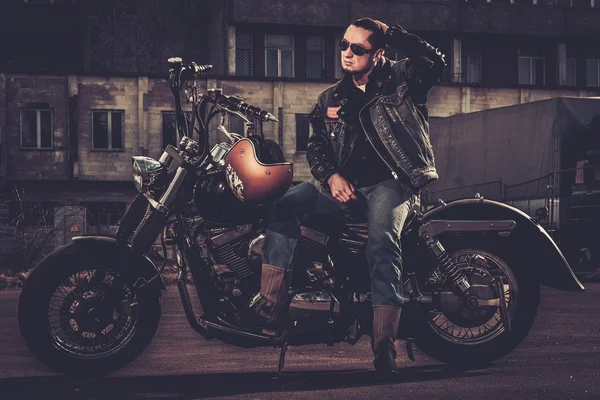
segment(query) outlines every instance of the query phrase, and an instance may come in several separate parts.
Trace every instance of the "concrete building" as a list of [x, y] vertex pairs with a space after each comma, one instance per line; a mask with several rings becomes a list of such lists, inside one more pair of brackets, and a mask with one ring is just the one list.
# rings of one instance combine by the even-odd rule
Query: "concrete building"
[[[53, 226], [63, 226], [71, 235], [109, 230], [125, 209], [135, 193], [130, 174], [132, 154], [158, 157], [165, 144], [174, 141], [173, 100], [168, 85], [166, 59], [174, 55], [215, 67], [201, 87], [222, 87], [225, 93], [241, 95], [247, 102], [271, 110], [281, 121], [265, 125], [265, 135], [280, 141], [289, 160], [294, 162], [297, 182], [310, 176], [304, 154], [310, 129], [307, 119], [318, 94], [341, 76], [337, 44], [350, 20], [369, 15], [390, 24], [397, 22], [444, 50], [449, 64], [441, 83], [430, 94], [430, 116], [438, 117], [560, 96], [600, 96], [600, 0], [395, 0], [308, 0], [301, 2], [282, 0], [103, 0], [6, 0], [0, 8], [0, 171], [48, 216], [67, 205], [78, 211], [67, 220], [46, 222]], [[5, 222], [15, 216], [7, 194], [0, 216]], [[239, 121], [229, 121], [231, 131], [240, 131]], [[2, 230], [3, 235], [8, 238], [11, 229]], [[387, 55], [401, 58], [399, 52]]]

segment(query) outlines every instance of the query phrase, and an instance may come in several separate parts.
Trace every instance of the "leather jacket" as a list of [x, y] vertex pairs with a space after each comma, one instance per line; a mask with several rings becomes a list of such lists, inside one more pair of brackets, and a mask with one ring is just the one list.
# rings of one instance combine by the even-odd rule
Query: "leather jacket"
[[[359, 135], [357, 129], [362, 129], [378, 154], [389, 168], [391, 176], [409, 185], [417, 191], [438, 178], [435, 166], [433, 150], [430, 142], [427, 105], [427, 94], [433, 85], [439, 81], [446, 63], [443, 54], [420, 38], [397, 26], [388, 28], [386, 39], [387, 44], [403, 51], [407, 58], [396, 62], [382, 57], [378, 65], [369, 76], [369, 85], [375, 85], [376, 93], [361, 110], [349, 110], [347, 89], [342, 83], [348, 76], [327, 89], [320, 95], [310, 118], [313, 129], [307, 148], [307, 158], [313, 176], [328, 190], [327, 179], [340, 170], [348, 160]], [[350, 123], [350, 114], [358, 111], [359, 124]]]

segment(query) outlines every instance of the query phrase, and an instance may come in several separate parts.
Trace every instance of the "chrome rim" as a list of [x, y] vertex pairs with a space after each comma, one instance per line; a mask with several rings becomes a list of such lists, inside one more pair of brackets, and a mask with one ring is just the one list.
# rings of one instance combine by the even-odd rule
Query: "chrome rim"
[[[446, 340], [456, 344], [473, 345], [485, 343], [496, 338], [505, 331], [500, 312], [500, 308], [496, 306], [488, 306], [471, 309], [465, 306], [460, 312], [431, 312], [428, 321], [429, 325], [437, 335]], [[504, 261], [487, 251], [475, 249], [464, 249], [453, 253], [451, 257], [460, 269], [471, 281], [490, 294], [489, 298], [496, 298], [493, 287], [493, 280], [501, 280], [504, 290], [505, 302], [510, 320], [514, 317], [517, 308], [518, 290], [517, 281], [512, 271]], [[440, 277], [435, 269], [429, 278], [429, 284], [435, 284], [439, 285]], [[450, 283], [444, 283], [445, 290], [450, 290]], [[489, 290], [485, 288], [489, 285]]]
[[118, 304], [112, 304], [101, 312], [97, 307], [104, 294], [115, 277], [114, 272], [104, 268], [99, 267], [79, 271], [61, 282], [55, 290], [51, 297], [48, 309], [48, 323], [54, 346], [59, 349], [75, 356], [89, 358], [99, 358], [108, 356], [117, 352], [130, 341], [136, 331], [137, 313], [127, 312], [128, 306], [133, 300], [132, 291], [127, 287], [123, 288]]

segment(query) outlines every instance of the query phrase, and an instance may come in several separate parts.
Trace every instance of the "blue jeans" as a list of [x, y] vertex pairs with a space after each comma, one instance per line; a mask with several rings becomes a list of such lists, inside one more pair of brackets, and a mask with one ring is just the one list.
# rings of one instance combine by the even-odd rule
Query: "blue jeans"
[[[404, 301], [401, 276], [402, 266], [400, 239], [402, 228], [411, 209], [417, 200], [412, 190], [396, 181], [390, 179], [375, 185], [358, 189], [366, 199], [368, 222], [368, 239], [366, 250], [370, 270], [373, 305], [402, 306]], [[263, 263], [286, 269], [288, 274], [292, 273], [292, 257], [295, 244], [300, 234], [300, 227], [307, 216], [311, 216], [338, 212], [348, 207], [350, 203], [343, 203], [337, 200], [327, 192], [321, 192], [315, 185], [312, 179], [294, 187], [273, 205], [271, 216], [263, 245]]]

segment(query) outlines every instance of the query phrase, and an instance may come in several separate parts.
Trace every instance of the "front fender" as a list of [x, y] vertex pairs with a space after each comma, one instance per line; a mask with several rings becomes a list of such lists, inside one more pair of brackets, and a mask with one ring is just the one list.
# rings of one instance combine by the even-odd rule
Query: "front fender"
[[[72, 242], [55, 250], [51, 255], [58, 256], [65, 254], [79, 254], [85, 257], [114, 257], [117, 263], [119, 257], [123, 256], [124, 249], [117, 246], [117, 242], [115, 238], [106, 236], [78, 236], [73, 238]], [[131, 269], [135, 272], [136, 276], [148, 279], [152, 278], [158, 271], [153, 262], [145, 256], [136, 256], [132, 261]], [[164, 279], [160, 276], [150, 283], [149, 287], [166, 290]]]
[[491, 220], [495, 219], [512, 220], [516, 221], [516, 228], [510, 233], [511, 243], [514, 251], [528, 259], [533, 272], [539, 277], [539, 283], [552, 288], [573, 291], [583, 291], [584, 287], [575, 275], [559, 248], [546, 231], [526, 214], [520, 210], [507, 204], [491, 200], [473, 198], [456, 200], [435, 208], [425, 213], [423, 218], [425, 222], [432, 219], [461, 220]]

